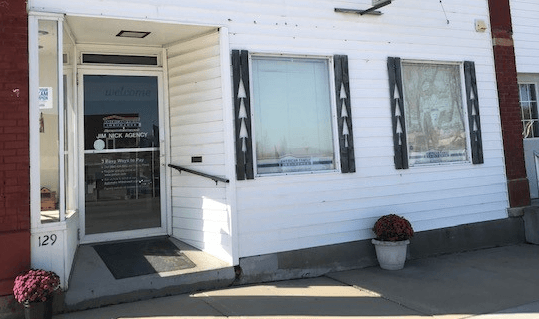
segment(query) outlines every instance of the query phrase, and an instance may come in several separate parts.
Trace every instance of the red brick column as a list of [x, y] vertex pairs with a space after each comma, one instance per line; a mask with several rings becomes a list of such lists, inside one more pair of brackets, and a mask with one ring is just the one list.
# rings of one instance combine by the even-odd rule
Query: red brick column
[[26, 10], [26, 1], [16, 0], [0, 1], [0, 296], [12, 295], [13, 279], [21, 271], [30, 267], [30, 250], [29, 155], [29, 114], [28, 81], [29, 76], [28, 63], [28, 16]]
[[512, 26], [509, 0], [488, 0], [489, 5], [493, 44], [494, 57], [499, 101], [505, 158], [506, 170], [510, 207], [518, 207], [530, 205], [529, 186], [525, 168], [520, 109], [515, 55], [512, 34]]

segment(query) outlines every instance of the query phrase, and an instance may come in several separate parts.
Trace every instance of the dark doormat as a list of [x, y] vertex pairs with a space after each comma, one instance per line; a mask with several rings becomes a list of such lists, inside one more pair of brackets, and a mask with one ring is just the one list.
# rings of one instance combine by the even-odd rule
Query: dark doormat
[[192, 268], [197, 266], [186, 256], [167, 238], [152, 239], [94, 245], [93, 247], [115, 278], [120, 279], [150, 274]]

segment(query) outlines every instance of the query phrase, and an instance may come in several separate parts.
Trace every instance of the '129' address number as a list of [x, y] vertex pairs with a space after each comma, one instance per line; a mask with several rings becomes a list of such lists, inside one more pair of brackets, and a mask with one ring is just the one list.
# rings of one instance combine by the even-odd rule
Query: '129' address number
[[39, 236], [39, 246], [46, 246], [50, 245], [50, 246], [54, 245], [57, 239], [57, 235], [56, 234], [53, 234], [49, 235]]

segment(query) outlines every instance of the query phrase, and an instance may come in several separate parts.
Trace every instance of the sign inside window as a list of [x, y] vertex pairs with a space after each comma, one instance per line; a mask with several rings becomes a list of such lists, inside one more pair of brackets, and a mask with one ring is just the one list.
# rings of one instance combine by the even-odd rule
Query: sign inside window
[[466, 161], [468, 158], [461, 78], [459, 66], [450, 64], [431, 64], [409, 63], [403, 62], [402, 69], [407, 140], [408, 142], [409, 165]]
[[332, 157], [303, 157], [285, 156], [279, 158], [258, 160], [258, 171], [269, 173], [280, 173], [295, 172], [306, 171], [329, 170], [334, 168]]
[[53, 88], [51, 87], [40, 87], [39, 90], [38, 100], [39, 102], [39, 108], [42, 109], [52, 109], [53, 107]]
[[102, 153], [95, 153], [85, 154], [85, 206], [86, 234], [92, 234], [112, 231], [129, 230], [154, 227], [160, 227], [160, 179], [159, 150], [149, 151]]
[[157, 77], [132, 76], [94, 75], [84, 75], [84, 150], [103, 150], [156, 147], [159, 140], [159, 124], [157, 108], [158, 102]]
[[154, 125], [151, 132], [141, 129], [141, 119], [139, 114], [102, 114], [98, 115], [85, 115], [85, 149], [94, 149], [98, 150], [107, 149], [131, 148], [148, 147], [152, 147], [158, 144], [158, 127]]
[[[141, 192], [146, 194], [155, 193], [155, 187], [159, 186], [154, 180], [158, 173], [159, 167], [158, 158], [159, 160], [159, 151], [148, 151], [146, 152], [132, 152], [118, 153], [96, 154], [87, 154], [85, 158], [85, 171], [87, 179], [93, 186], [96, 182], [97, 187], [88, 188], [88, 194], [95, 193], [94, 188], [107, 191], [128, 189], [129, 193]], [[119, 198], [125, 198], [123, 193]], [[107, 196], [112, 196], [110, 192]], [[105, 196], [101, 193], [101, 197]]]

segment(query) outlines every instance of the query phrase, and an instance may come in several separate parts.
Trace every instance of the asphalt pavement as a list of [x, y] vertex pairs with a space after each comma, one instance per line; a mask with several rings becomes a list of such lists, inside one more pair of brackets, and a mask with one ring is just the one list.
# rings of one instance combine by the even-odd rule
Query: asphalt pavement
[[388, 271], [375, 267], [331, 273], [321, 277], [273, 282], [173, 296], [111, 306], [54, 316], [53, 319], [84, 319], [88, 318], [135, 319], [156, 318], [165, 319], [188, 318], [393, 318], [399, 319], [432, 318], [454, 319], [459, 318], [488, 319], [539, 319], [539, 245], [521, 244], [406, 261], [404, 270]]

